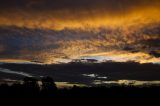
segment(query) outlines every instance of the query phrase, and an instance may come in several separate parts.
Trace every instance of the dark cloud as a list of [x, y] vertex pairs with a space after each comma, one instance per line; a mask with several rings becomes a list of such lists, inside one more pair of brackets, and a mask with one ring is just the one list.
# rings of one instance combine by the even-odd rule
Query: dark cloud
[[85, 9], [87, 12], [87, 9], [92, 10], [99, 8], [97, 9], [104, 9], [110, 11], [120, 11], [127, 10], [131, 8], [136, 7], [152, 6], [159, 5], [160, 1], [158, 0], [1, 0], [0, 7], [2, 9], [10, 9], [8, 8], [15, 9], [13, 8], [23, 9], [28, 8], [39, 11], [42, 10], [60, 10], [67, 9], [71, 10], [76, 9]]
[[[14, 27], [0, 27], [0, 41], [1, 49], [3, 46], [3, 52], [2, 50], [0, 51], [1, 57], [12, 56], [17, 57], [21, 56], [30, 55], [32, 59], [33, 57], [34, 59], [35, 55], [41, 58], [39, 54], [46, 54], [44, 55], [50, 54], [54, 55], [59, 54], [63, 54], [67, 56], [86, 53], [93, 53], [96, 51], [101, 51], [105, 52], [115, 50], [123, 50], [131, 52], [145, 52], [143, 51], [150, 53], [153, 51], [157, 51], [159, 50], [160, 42], [159, 38], [160, 34], [156, 29], [160, 28], [159, 27], [158, 25], [154, 26], [155, 31], [154, 29], [153, 31], [153, 24], [152, 26], [144, 27], [140, 29], [134, 30], [135, 31], [131, 33], [127, 33], [122, 29], [114, 29], [100, 28], [98, 32], [90, 31], [85, 31], [75, 30], [65, 29], [60, 31], [56, 31], [43, 29], [33, 29]], [[156, 56], [153, 53], [151, 55]]]
[[38, 56], [40, 52], [41, 53], [46, 55], [55, 54], [61, 54], [70, 55], [88, 53], [101, 52], [115, 50], [124, 50], [134, 52], [146, 52], [155, 51], [159, 50], [160, 28], [160, 14], [159, 16], [160, 8], [160, 0], [0, 0], [0, 56], [8, 57], [8, 55], [13, 55], [18, 56], [23, 55], [30, 55], [32, 58], [34, 53]]

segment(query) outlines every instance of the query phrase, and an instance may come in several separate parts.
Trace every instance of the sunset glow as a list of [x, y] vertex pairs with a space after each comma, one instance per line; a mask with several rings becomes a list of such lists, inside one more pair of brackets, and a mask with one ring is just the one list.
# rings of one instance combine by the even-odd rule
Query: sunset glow
[[[37, 1], [35, 0], [27, 1], [29, 0], [24, 0], [20, 2], [21, 6], [17, 6], [17, 2], [13, 0], [13, 5], [7, 4], [7, 1], [2, 3], [0, 7], [0, 58], [5, 59], [7, 58], [34, 61], [38, 61], [46, 63], [55, 63], [56, 59], [69, 59], [78, 58], [86, 54], [90, 56], [97, 53], [109, 53], [109, 56], [113, 57], [113, 61], [120, 61], [123, 57], [124, 61], [134, 61], [142, 63], [155, 62], [159, 62], [160, 58], [154, 55], [160, 53], [159, 40], [160, 42], [160, 34], [159, 30], [160, 26], [160, 4], [159, 0], [132, 0], [134, 1], [126, 0], [99, 0], [101, 1], [93, 0], [91, 4], [89, 0], [77, 2], [73, 0], [69, 0], [67, 3], [65, 0], [55, 1], [55, 3], [48, 0], [45, 3], [45, 0], [41, 0]], [[116, 50], [119, 54], [115, 56], [115, 52]], [[80, 5], [82, 4], [86, 4], [82, 7]], [[154, 54], [150, 53], [154, 51]], [[102, 54], [101, 56], [106, 56]]]

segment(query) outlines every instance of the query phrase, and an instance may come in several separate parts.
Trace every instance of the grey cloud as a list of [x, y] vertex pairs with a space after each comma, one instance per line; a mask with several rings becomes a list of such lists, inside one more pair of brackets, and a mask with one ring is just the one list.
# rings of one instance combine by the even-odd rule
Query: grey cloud
[[13, 9], [26, 9], [30, 8], [30, 9], [39, 11], [44, 10], [61, 10], [65, 9], [74, 10], [72, 9], [80, 10], [82, 9], [87, 11], [97, 9], [103, 9], [114, 12], [115, 11], [122, 11], [126, 10], [131, 9], [134, 7], [139, 7], [150, 6], [159, 5], [160, 3], [160, 1], [158, 0], [1, 0], [0, 6], [1, 10], [10, 8]]
[[[8, 55], [13, 56], [18, 56], [29, 55], [34, 58], [34, 54], [38, 55], [37, 53], [55, 54], [55, 55], [60, 53], [68, 55], [70, 51], [74, 50], [74, 53], [83, 52], [81, 51], [85, 52], [89, 49], [93, 52], [97, 50], [100, 51], [118, 50], [123, 50], [135, 52], [142, 52], [146, 51], [149, 53], [152, 51], [156, 51], [160, 49], [159, 46], [160, 36], [159, 29], [158, 31], [159, 27], [158, 25], [154, 25], [150, 26], [146, 26], [131, 33], [130, 32], [127, 39], [125, 33], [122, 29], [113, 29], [101, 28], [100, 27], [99, 32], [87, 31], [73, 30], [65, 29], [61, 31], [57, 31], [41, 29], [30, 29], [26, 28], [10, 27], [0, 27], [0, 44], [4, 51], [0, 51], [1, 57], [7, 57]], [[81, 47], [80, 51], [76, 48]], [[145, 37], [150, 37], [149, 39], [145, 39]], [[111, 45], [106, 45], [108, 43]], [[116, 41], [117, 42], [112, 42], [112, 41]], [[154, 38], [156, 35], [156, 39]], [[132, 43], [128, 42], [132, 41]], [[69, 50], [67, 51], [64, 50]]]

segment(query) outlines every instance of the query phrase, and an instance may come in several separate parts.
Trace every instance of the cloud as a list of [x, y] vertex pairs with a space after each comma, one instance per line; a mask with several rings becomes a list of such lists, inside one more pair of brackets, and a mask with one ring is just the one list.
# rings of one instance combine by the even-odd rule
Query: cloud
[[132, 52], [140, 52], [149, 53], [152, 51], [159, 52], [160, 26], [160, 1], [158, 0], [77, 0], [20, 0], [2, 0], [0, 3], [0, 51], [1, 57], [16, 57], [33, 59], [33, 57], [37, 59], [41, 58], [48, 59], [54, 57], [65, 57], [84, 54], [87, 53], [102, 52], [106, 52], [114, 50], [122, 50]]
[[150, 23], [155, 23], [160, 22], [160, 17], [159, 13], [160, 9], [160, 4], [159, 0], [124, 0], [118, 1], [120, 0], [83, 0], [79, 1], [71, 0], [26, 0], [19, 1], [17, 0], [10, 1], [6, 0], [1, 2], [0, 7], [0, 25], [13, 26], [32, 28], [39, 28], [57, 30], [62, 30], [66, 28], [75, 29], [86, 29], [101, 27], [103, 26], [108, 27], [126, 27], [134, 25], [138, 25], [142, 24], [142, 25]]
[[72, 0], [20, 0], [22, 1], [16, 0], [11, 0], [13, 1], [7, 0], [2, 0], [0, 5], [1, 9], [6, 9], [11, 8], [13, 9], [18, 8], [22, 9], [31, 8], [29, 9], [40, 11], [41, 9], [46, 10], [62, 10], [66, 9], [70, 10], [74, 9], [78, 10], [82, 10], [91, 9], [91, 10], [98, 9], [105, 9], [112, 12], [128, 10], [134, 7], [139, 7], [152, 6], [159, 5], [159, 0], [125, 0], [106, 0], [82, 0], [78, 1]]
[[1, 43], [0, 45], [0, 52], [2, 52], [6, 49], [5, 48]]
[[[112, 51], [117, 51], [122, 54], [119, 54], [117, 58], [117, 62], [119, 58], [127, 61], [132, 60], [134, 60], [142, 62], [154, 61], [158, 61], [158, 59], [154, 59], [153, 51], [157, 52], [158, 50], [159, 52], [159, 47], [154, 44], [159, 44], [158, 39], [159, 39], [157, 30], [150, 30], [154, 27], [152, 25], [151, 29], [150, 27], [145, 27], [135, 30], [133, 27], [133, 31], [127, 32], [123, 29], [101, 28], [96, 31], [73, 30], [67, 29], [59, 31], [50, 30], [42, 29], [34, 29], [14, 27], [0, 27], [0, 34], [1, 46], [6, 48], [4, 48], [1, 52], [0, 51], [1, 57], [12, 58], [26, 59], [30, 60], [53, 61], [55, 57], [56, 58], [72, 58], [76, 56], [80, 56], [86, 54], [90, 55], [94, 53], [108, 52], [110, 57], [114, 57], [114, 52]], [[153, 28], [155, 29], [159, 27], [158, 26]], [[137, 56], [136, 55], [137, 53], [141, 54]], [[121, 51], [127, 51], [125, 52], [120, 52]], [[149, 31], [151, 33], [146, 33]], [[156, 40], [157, 42], [153, 41]]]

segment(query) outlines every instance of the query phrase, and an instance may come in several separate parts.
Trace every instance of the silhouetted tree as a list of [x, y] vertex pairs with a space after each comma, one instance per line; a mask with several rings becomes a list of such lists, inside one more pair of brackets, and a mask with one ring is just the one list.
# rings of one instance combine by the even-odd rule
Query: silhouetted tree
[[23, 85], [19, 83], [15, 83], [10, 87], [11, 89], [11, 95], [12, 95], [15, 96], [13, 95], [20, 96], [24, 95], [23, 86]]
[[0, 87], [0, 96], [7, 96], [11, 93], [10, 92], [9, 93], [10, 89], [8, 85], [6, 84], [1, 84]]
[[44, 77], [46, 78], [42, 78], [42, 90], [50, 91], [54, 91], [57, 90], [57, 87], [54, 81], [51, 77]]
[[28, 77], [24, 78], [23, 82], [24, 80], [23, 87], [24, 85], [24, 90], [25, 90], [27, 94], [38, 94], [40, 90], [39, 83], [38, 85], [38, 80], [34, 78], [30, 77]]

